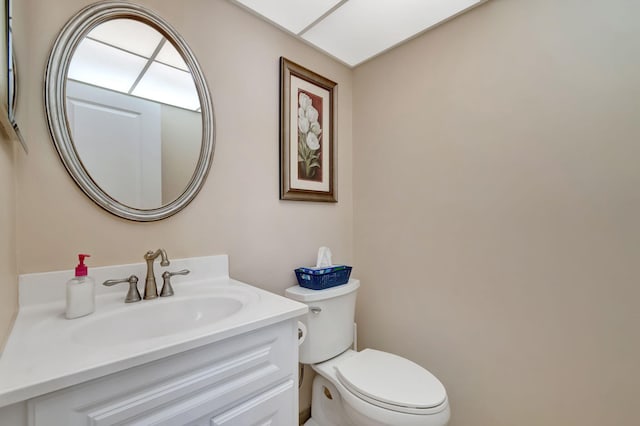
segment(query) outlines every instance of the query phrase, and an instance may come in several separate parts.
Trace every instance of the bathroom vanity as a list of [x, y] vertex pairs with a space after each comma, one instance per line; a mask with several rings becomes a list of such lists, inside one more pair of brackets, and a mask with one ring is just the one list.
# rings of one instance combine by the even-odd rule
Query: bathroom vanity
[[[15, 426], [66, 425], [242, 425], [261, 424], [296, 425], [298, 419], [297, 364], [298, 352], [297, 317], [307, 311], [306, 306], [229, 278], [227, 256], [212, 256], [171, 261], [171, 269], [189, 268], [193, 273], [185, 277], [176, 277], [174, 284], [175, 296], [124, 304], [126, 287], [104, 287], [98, 284], [95, 314], [69, 321], [64, 318], [64, 279], [71, 271], [20, 276], [20, 312], [0, 362], [0, 423]], [[145, 264], [139, 264], [90, 269], [97, 282], [144, 272]]]

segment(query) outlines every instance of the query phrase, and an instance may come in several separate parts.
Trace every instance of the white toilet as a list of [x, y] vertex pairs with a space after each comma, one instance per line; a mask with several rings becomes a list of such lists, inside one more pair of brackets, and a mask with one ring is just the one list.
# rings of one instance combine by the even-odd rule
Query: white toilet
[[311, 411], [312, 416], [304, 426], [376, 426], [381, 425], [404, 426], [444, 426], [449, 422], [450, 410], [445, 388], [437, 378], [424, 368], [404, 358], [389, 353], [368, 349], [358, 352], [351, 349], [353, 341], [353, 329], [356, 295], [360, 282], [352, 279], [347, 284], [323, 290], [312, 290], [297, 286], [286, 289], [286, 296], [309, 306], [309, 313], [301, 320], [306, 327], [306, 336], [300, 347], [299, 359], [302, 364], [311, 364], [317, 374], [313, 382]]

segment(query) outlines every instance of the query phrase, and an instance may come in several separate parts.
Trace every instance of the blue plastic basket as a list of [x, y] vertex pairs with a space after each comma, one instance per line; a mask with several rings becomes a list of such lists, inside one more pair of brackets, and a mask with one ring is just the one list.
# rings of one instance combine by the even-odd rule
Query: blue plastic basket
[[296, 275], [299, 285], [303, 287], [315, 290], [321, 290], [340, 285], [345, 284], [348, 282], [352, 268], [351, 266], [341, 265], [318, 269], [319, 268], [308, 268], [302, 267], [295, 270]]

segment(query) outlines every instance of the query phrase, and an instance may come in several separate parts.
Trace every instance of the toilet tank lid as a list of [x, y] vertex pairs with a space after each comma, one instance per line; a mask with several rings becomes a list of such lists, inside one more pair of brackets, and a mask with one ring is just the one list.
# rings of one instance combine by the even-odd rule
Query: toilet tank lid
[[298, 286], [289, 287], [285, 291], [286, 297], [303, 303], [329, 299], [348, 294], [354, 292], [359, 288], [360, 284], [359, 280], [355, 279], [351, 279], [345, 284], [321, 290], [314, 290]]

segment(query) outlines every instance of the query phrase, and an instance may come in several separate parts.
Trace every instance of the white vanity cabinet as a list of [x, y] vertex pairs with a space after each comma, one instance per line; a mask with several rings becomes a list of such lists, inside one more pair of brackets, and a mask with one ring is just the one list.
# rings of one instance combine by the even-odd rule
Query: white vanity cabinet
[[27, 403], [27, 426], [126, 425], [167, 425], [238, 426], [261, 425], [296, 425], [298, 420], [297, 363], [297, 323], [292, 319], [200, 347], [31, 399]]
[[[193, 271], [182, 281], [176, 281], [178, 290], [174, 296], [127, 304], [122, 289], [102, 286], [96, 289], [96, 311], [91, 315], [69, 321], [64, 318], [64, 282], [74, 271], [58, 271], [20, 276], [20, 309], [13, 328], [0, 359], [0, 426], [87, 426], [124, 425], [291, 426], [298, 424], [298, 317], [309, 311], [306, 305], [230, 278], [226, 255], [171, 260], [174, 270], [187, 269]], [[146, 263], [93, 268], [92, 273], [98, 283], [113, 277], [143, 276]]]

